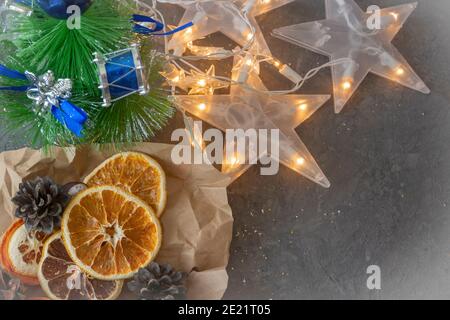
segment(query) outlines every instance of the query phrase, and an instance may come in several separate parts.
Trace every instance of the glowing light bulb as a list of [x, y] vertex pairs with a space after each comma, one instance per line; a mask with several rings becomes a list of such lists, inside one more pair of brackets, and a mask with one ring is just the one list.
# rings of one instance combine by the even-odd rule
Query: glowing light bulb
[[247, 41], [253, 40], [252, 39], [254, 35], [250, 32], [251, 33], [248, 33], [246, 37]]
[[344, 81], [342, 84], [343, 91], [344, 90], [348, 90], [352, 87], [352, 83], [349, 81]]
[[297, 165], [301, 166], [305, 163], [305, 159], [302, 157], [298, 157], [296, 161]]
[[202, 103], [198, 105], [198, 109], [202, 111], [204, 111], [206, 108], [206, 104], [204, 103]]
[[236, 156], [232, 156], [234, 157], [231, 157], [230, 161], [230, 165], [233, 166], [237, 165], [239, 162], [238, 158]]
[[277, 68], [278, 68], [282, 65], [281, 64], [279, 61], [275, 60], [274, 59], [273, 65]]
[[[195, 139], [197, 140], [191, 140], [191, 144], [193, 148], [194, 146], [194, 148], [198, 146], [202, 149], [203, 149], [203, 140], [199, 138]], [[197, 145], [196, 143], [197, 141]]]
[[393, 16], [396, 21], [398, 20], [399, 14], [394, 12], [390, 12], [390, 15]]
[[192, 31], [192, 27], [191, 26], [190, 28], [186, 29], [186, 32], [185, 30], [186, 34], [192, 34], [193, 30]]
[[302, 103], [298, 106], [299, 110], [304, 111], [307, 109], [308, 105], [306, 103]]
[[405, 71], [402, 67], [397, 67], [395, 71], [395, 73], [399, 76], [400, 76], [404, 75]]
[[252, 66], [253, 65], [253, 61], [251, 59], [247, 59], [245, 63], [246, 63], [247, 66]]
[[207, 84], [205, 79], [201, 79], [197, 82], [198, 86], [202, 87], [205, 87], [206, 85]]
[[261, 0], [259, 1], [263, 4], [268, 4], [272, 1], [270, 0]]
[[180, 81], [180, 76], [177, 76], [173, 78], [172, 81], [176, 83]]

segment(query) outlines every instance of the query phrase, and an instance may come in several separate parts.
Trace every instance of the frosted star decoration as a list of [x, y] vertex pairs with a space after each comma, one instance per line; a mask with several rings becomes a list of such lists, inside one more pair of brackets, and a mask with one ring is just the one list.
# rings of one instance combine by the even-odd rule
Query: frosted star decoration
[[[257, 154], [258, 159], [268, 156], [318, 184], [326, 188], [330, 187], [330, 182], [319, 167], [313, 157], [294, 129], [305, 121], [329, 99], [330, 95], [273, 95], [251, 91], [240, 86], [232, 86], [229, 95], [200, 95], [174, 96], [174, 101], [181, 109], [194, 115], [202, 120], [223, 131], [230, 129], [269, 129], [279, 129], [279, 157], [275, 157], [272, 153]], [[236, 161], [243, 156], [237, 154], [235, 159], [230, 162], [223, 164], [222, 171], [235, 180], [248, 170], [251, 165]], [[250, 86], [263, 90], [267, 90], [255, 72], [251, 71], [247, 82]], [[237, 79], [241, 68], [234, 68], [233, 80]], [[239, 65], [245, 57], [235, 57], [235, 65]], [[247, 162], [255, 159], [247, 158]]]
[[194, 26], [175, 34], [168, 43], [168, 49], [173, 51], [174, 55], [181, 56], [185, 52], [189, 44], [196, 40], [201, 39], [209, 35], [220, 31], [226, 36], [239, 43], [247, 43], [246, 35], [252, 32], [246, 23], [238, 8], [233, 1], [211, 1], [192, 2], [184, 3], [181, 1], [173, 2], [185, 9], [185, 12], [179, 24], [179, 26], [194, 20]]
[[168, 70], [159, 73], [166, 78], [167, 82], [170, 86], [177, 87], [185, 91], [189, 91], [188, 94], [191, 95], [199, 94], [204, 95], [210, 95], [214, 94], [215, 90], [229, 87], [230, 83], [225, 81], [221, 81], [215, 77], [215, 66], [211, 65], [209, 69], [204, 73], [199, 72], [195, 70], [190, 70], [190, 75], [186, 75], [185, 71], [181, 70], [174, 66], [175, 65], [170, 64], [167, 68]]
[[365, 78], [371, 72], [385, 78], [396, 82], [402, 85], [429, 95], [430, 90], [414, 71], [397, 49], [392, 45], [392, 41], [412, 12], [417, 7], [417, 3], [406, 4], [388, 8], [382, 9], [380, 13], [380, 30], [370, 30], [367, 26], [367, 22], [371, 15], [362, 11], [360, 7], [352, 0], [326, 0], [326, 20], [304, 23], [280, 28], [273, 31], [274, 36], [319, 53], [330, 56], [331, 60], [336, 60], [342, 58], [350, 58], [349, 62], [336, 65], [332, 67], [335, 104], [336, 113], [340, 112]]
[[[266, 41], [263, 33], [256, 19], [257, 16], [260, 16], [276, 9], [293, 2], [295, 0], [255, 0], [255, 3], [248, 13], [248, 17], [249, 21], [255, 29], [255, 40], [253, 45], [250, 51], [267, 56], [272, 56], [270, 49]], [[246, 4], [250, 2], [249, 0], [238, 0], [237, 2], [239, 3], [241, 8], [244, 8]], [[242, 46], [244, 44], [238, 43]]]
[[[224, 48], [206, 48], [193, 45], [193, 42], [215, 33], [220, 32], [243, 48], [251, 41], [253, 41], [247, 51], [255, 56], [260, 55], [268, 57], [273, 57], [255, 17], [269, 12], [290, 3], [295, 0], [206, 0], [197, 2], [170, 1], [170, 3], [176, 4], [184, 8], [185, 12], [179, 24], [179, 26], [194, 20], [194, 26], [175, 34], [168, 43], [168, 49], [172, 51], [175, 56], [182, 56], [185, 52], [187, 48], [191, 48], [191, 52], [195, 55], [206, 56], [213, 53], [224, 52]], [[267, 61], [274, 65], [285, 76], [289, 79], [294, 82], [301, 80], [300, 76], [286, 65], [275, 59]], [[243, 10], [248, 9], [247, 20], [244, 15]]]
[[214, 94], [214, 91], [220, 89], [229, 87], [229, 83], [221, 80], [215, 79], [215, 66], [211, 64], [211, 66], [206, 73], [207, 74], [203, 74], [194, 70], [191, 71], [191, 76], [187, 77], [183, 80], [186, 87], [191, 88], [188, 95], [194, 95], [198, 94], [203, 95], [210, 95]]

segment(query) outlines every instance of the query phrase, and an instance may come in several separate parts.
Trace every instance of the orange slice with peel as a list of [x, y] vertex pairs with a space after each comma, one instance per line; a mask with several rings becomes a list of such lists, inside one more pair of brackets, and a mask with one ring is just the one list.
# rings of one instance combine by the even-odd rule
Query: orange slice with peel
[[61, 231], [51, 236], [46, 242], [43, 250], [42, 257], [39, 267], [38, 276], [41, 287], [48, 297], [54, 300], [114, 300], [120, 295], [123, 284], [123, 280], [108, 281], [93, 279], [86, 274], [73, 262], [68, 254], [61, 238]]
[[33, 231], [31, 232], [27, 231], [23, 220], [17, 220], [11, 225], [1, 238], [0, 245], [0, 265], [11, 275], [19, 279], [26, 285], [38, 285], [39, 283], [37, 276], [39, 262], [41, 258], [41, 254], [45, 240], [47, 237], [44, 233]]
[[124, 152], [116, 155], [106, 160], [101, 164], [89, 175], [85, 178], [84, 183], [91, 187], [95, 186], [110, 185], [118, 187], [140, 198], [153, 208], [159, 217], [165, 208], [167, 196], [166, 189], [166, 179], [164, 171], [157, 161], [150, 157], [144, 154], [135, 152]]
[[145, 202], [133, 195], [126, 192], [119, 188], [111, 186], [101, 186], [87, 189], [78, 194], [69, 204], [64, 213], [62, 221], [62, 236], [68, 253], [77, 266], [96, 279], [105, 280], [111, 280], [126, 279], [132, 277], [140, 268], [145, 266], [153, 260], [160, 249], [162, 236], [161, 226], [152, 208]]

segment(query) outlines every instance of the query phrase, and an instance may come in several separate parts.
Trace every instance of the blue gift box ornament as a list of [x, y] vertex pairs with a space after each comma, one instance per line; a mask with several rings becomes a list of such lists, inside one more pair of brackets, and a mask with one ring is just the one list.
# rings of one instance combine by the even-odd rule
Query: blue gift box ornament
[[143, 95], [148, 94], [149, 88], [146, 75], [139, 51], [139, 45], [133, 44], [129, 48], [103, 55], [99, 53], [94, 53], [94, 61], [97, 65], [99, 74], [100, 82], [99, 88], [102, 90], [103, 106], [108, 107], [114, 102], [136, 93]]

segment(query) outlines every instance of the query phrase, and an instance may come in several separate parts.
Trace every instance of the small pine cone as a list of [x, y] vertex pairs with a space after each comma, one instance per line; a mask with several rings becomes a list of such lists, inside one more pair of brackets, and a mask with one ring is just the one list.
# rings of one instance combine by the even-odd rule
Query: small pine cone
[[0, 300], [22, 300], [26, 297], [23, 294], [24, 290], [20, 280], [11, 278], [11, 277], [2, 270], [0, 268]]
[[185, 285], [186, 275], [185, 273], [175, 271], [169, 264], [159, 265], [158, 263], [152, 262], [145, 268], [141, 268], [131, 281], [128, 284], [128, 289], [135, 294], [142, 300], [182, 300], [186, 299], [186, 289]]
[[62, 187], [57, 184], [49, 177], [39, 177], [32, 181], [25, 181], [19, 185], [19, 191], [11, 201], [18, 206], [15, 213], [15, 216], [24, 220], [27, 231], [41, 231], [47, 234], [52, 233], [54, 229], [60, 227], [62, 214], [70, 198], [68, 194], [63, 191]]

